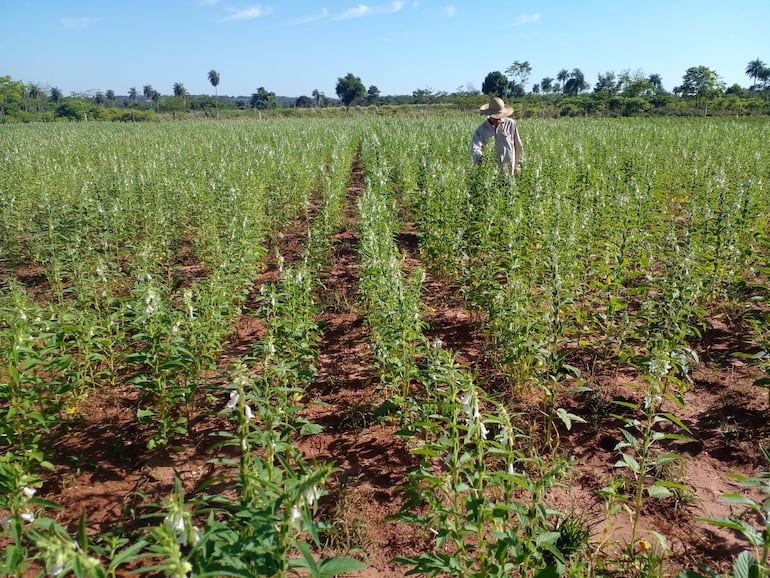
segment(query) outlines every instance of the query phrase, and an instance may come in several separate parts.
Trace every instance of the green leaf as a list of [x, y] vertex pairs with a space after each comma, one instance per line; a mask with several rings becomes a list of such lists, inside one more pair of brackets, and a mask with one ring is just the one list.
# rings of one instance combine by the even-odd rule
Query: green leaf
[[561, 535], [560, 532], [555, 531], [540, 533], [536, 538], [536, 543], [539, 548], [547, 544], [554, 545]]
[[549, 566], [537, 572], [534, 578], [558, 578], [560, 574], [556, 566]]
[[571, 413], [569, 413], [564, 409], [560, 407], [556, 411], [557, 415], [565, 425], [568, 431], [571, 430], [571, 426], [573, 421], [580, 423], [586, 423], [584, 419], [581, 417]]
[[336, 576], [347, 573], [363, 570], [367, 568], [366, 564], [356, 559], [341, 556], [339, 557], [323, 559], [320, 563], [320, 576], [324, 578]]
[[304, 436], [318, 434], [323, 431], [323, 427], [319, 425], [310, 422], [306, 422], [300, 429], [300, 435]]
[[314, 578], [320, 578], [321, 575], [319, 566], [315, 560], [308, 544], [304, 542], [297, 542], [293, 545], [299, 550], [305, 561], [292, 561], [298, 563], [295, 567], [305, 567], [310, 571], [310, 575]]
[[655, 484], [655, 485], [648, 487], [647, 490], [648, 495], [652, 498], [664, 499], [669, 497], [673, 494], [669, 489], [660, 485]]
[[727, 493], [722, 495], [719, 499], [720, 502], [730, 504], [745, 505], [753, 509], [759, 509], [759, 505], [752, 499], [740, 494], [731, 493]]
[[657, 456], [655, 460], [655, 465], [660, 466], [680, 460], [684, 459], [684, 456], [678, 454], [668, 453], [662, 453]]
[[748, 551], [744, 551], [736, 559], [733, 566], [733, 578], [759, 578], [760, 576], [759, 571], [760, 569], [757, 561], [752, 553]]
[[764, 377], [758, 379], [753, 382], [753, 385], [756, 386], [766, 388], [770, 388], [770, 377]]
[[691, 433], [689, 428], [677, 417], [670, 413], [667, 412], [660, 414], [664, 417], [675, 424], [680, 428], [688, 433]]
[[633, 471], [638, 473], [640, 470], [640, 466], [637, 460], [629, 454], [623, 453], [620, 460], [615, 463], [614, 467], [622, 468], [623, 467], [627, 467]]
[[137, 417], [140, 421], [152, 416], [156, 414], [155, 413], [153, 409], [148, 409], [138, 408], [137, 411]]

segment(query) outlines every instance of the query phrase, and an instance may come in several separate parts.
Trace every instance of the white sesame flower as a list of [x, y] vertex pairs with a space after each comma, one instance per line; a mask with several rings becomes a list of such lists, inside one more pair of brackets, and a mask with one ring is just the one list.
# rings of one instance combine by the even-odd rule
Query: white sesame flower
[[55, 563], [47, 569], [47, 575], [54, 577], [58, 576], [62, 573], [64, 569], [64, 565], [61, 563]]
[[503, 446], [507, 446], [510, 439], [510, 431], [508, 425], [502, 425], [499, 437], [500, 439], [500, 444]]
[[307, 504], [311, 506], [320, 498], [322, 494], [321, 489], [317, 487], [313, 487], [303, 492], [303, 497]]
[[250, 406], [248, 404], [246, 405], [245, 406], [245, 416], [248, 422], [254, 419], [254, 415]]
[[28, 498], [31, 498], [35, 495], [37, 490], [35, 488], [27, 486], [23, 488], [22, 492], [24, 496]]
[[238, 405], [239, 399], [239, 394], [237, 390], [232, 390], [234, 391], [231, 391], [229, 400], [226, 406], [228, 408], [233, 408]]
[[295, 505], [296, 506], [293, 506], [291, 510], [290, 521], [291, 524], [297, 523], [301, 520], [302, 516], [299, 507]]
[[184, 532], [185, 528], [185, 523], [183, 515], [178, 512], [177, 513], [171, 514], [164, 519], [166, 526], [174, 530], [178, 533]]
[[650, 373], [653, 375], [659, 376], [661, 377], [667, 375], [671, 368], [670, 363], [665, 359], [652, 359], [649, 364]]
[[34, 522], [35, 518], [34, 514], [30, 512], [25, 512], [20, 514], [21, 519], [26, 522], [30, 523]]

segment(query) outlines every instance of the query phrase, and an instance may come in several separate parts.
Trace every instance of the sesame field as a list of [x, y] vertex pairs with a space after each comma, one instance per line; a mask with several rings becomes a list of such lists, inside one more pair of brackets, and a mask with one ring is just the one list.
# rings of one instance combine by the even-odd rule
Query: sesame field
[[770, 126], [766, 118], [526, 119], [518, 121], [526, 159], [516, 182], [500, 174], [492, 163], [472, 166], [469, 149], [478, 114], [445, 113], [438, 115], [248, 120], [0, 125], [0, 576], [104, 577], [339, 576], [395, 578], [401, 576], [631, 578], [760, 578], [770, 576]]

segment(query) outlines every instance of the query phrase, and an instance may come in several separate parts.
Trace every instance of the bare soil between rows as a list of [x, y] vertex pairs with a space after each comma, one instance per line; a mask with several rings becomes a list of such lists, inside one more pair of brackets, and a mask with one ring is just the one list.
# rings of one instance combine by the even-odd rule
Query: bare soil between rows
[[[356, 198], [364, 184], [360, 166], [354, 165], [342, 224], [335, 236], [334, 253], [319, 301], [322, 306], [322, 336], [316, 380], [306, 389], [304, 416], [323, 427], [323, 432], [297, 442], [308, 459], [332, 463], [336, 468], [320, 506], [323, 518], [335, 524], [327, 536], [327, 551], [361, 558], [369, 568], [353, 575], [363, 578], [404, 576], [405, 569], [394, 564], [392, 558], [431, 550], [431, 537], [415, 527], [388, 520], [403, 505], [399, 489], [417, 462], [396, 432], [398, 428], [374, 417], [373, 407], [380, 398], [377, 376], [372, 366], [367, 327], [358, 305], [358, 274]], [[690, 428], [694, 441], [676, 448], [689, 458], [674, 475], [692, 489], [692, 495], [682, 500], [647, 500], [642, 519], [643, 529], [657, 531], [668, 539], [670, 576], [701, 561], [723, 571], [745, 545], [738, 536], [697, 520], [699, 516], [725, 516], [735, 511], [717, 500], [723, 493], [737, 490], [727, 473], [755, 475], [766, 469], [759, 447], [770, 445], [766, 391], [750, 385], [759, 373], [747, 361], [733, 355], [751, 348], [741, 323], [716, 314], [709, 320], [708, 331], [694, 347], [702, 360], [692, 373], [693, 383], [685, 394], [685, 407], [674, 412]], [[137, 398], [129, 387], [106, 394], [95, 390], [81, 409], [81, 414], [61, 431], [52, 449], [55, 470], [46, 475], [39, 495], [63, 506], [51, 516], [73, 532], [81, 515], [85, 511], [89, 533], [98, 534], [123, 528], [127, 533], [158, 521], [142, 518], [170, 494], [177, 476], [191, 495], [201, 483], [226, 471], [208, 462], [214, 457], [212, 433], [233, 427], [216, 414], [228, 400], [214, 389], [201, 401], [200, 417], [192, 417], [190, 435], [168, 449], [146, 450], [147, 433], [135, 424]], [[601, 518], [603, 506], [596, 493], [617, 473], [615, 445], [620, 439], [620, 423], [612, 419], [599, 402], [583, 395], [561, 400], [571, 412], [585, 416], [588, 423], [560, 429], [560, 451], [574, 457], [574, 469], [568, 486], [552, 493], [556, 507], [594, 513]], [[494, 381], [496, 372], [488, 357], [490, 350], [477, 319], [465, 307], [459, 290], [428, 274], [423, 290], [429, 334], [455, 353], [459, 363]], [[251, 350], [264, 328], [247, 303], [221, 359], [222, 368]], [[609, 551], [631, 533], [627, 514], [601, 520], [594, 528], [594, 544]], [[609, 371], [591, 377], [611, 398], [632, 399], [638, 394], [629, 385], [634, 376]], [[285, 232], [279, 250], [287, 262], [300, 257], [304, 248], [304, 223], [295, 223]], [[419, 236], [407, 227], [396, 240], [410, 265], [419, 265]], [[276, 278], [277, 264], [269, 261], [262, 275], [254, 281], [253, 291]], [[511, 399], [512, 406], [526, 407], [527, 399]]]

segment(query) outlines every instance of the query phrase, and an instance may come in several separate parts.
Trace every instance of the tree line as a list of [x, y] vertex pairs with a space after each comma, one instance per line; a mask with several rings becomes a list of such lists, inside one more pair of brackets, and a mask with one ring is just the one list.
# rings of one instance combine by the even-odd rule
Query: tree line
[[758, 58], [747, 63], [745, 73], [752, 82], [748, 88], [737, 84], [727, 87], [717, 72], [705, 66], [695, 66], [687, 69], [679, 85], [667, 92], [660, 75], [631, 71], [599, 73], [592, 88], [580, 69], [562, 69], [556, 75], [528, 85], [532, 70], [527, 61], [515, 61], [504, 71], [490, 71], [484, 79], [480, 90], [461, 87], [450, 93], [427, 88], [414, 90], [411, 95], [382, 95], [376, 85], [365, 86], [360, 77], [350, 73], [337, 79], [334, 99], [316, 89], [310, 94], [292, 98], [278, 96], [264, 87], [259, 87], [248, 97], [218, 96], [221, 75], [213, 68], [207, 75], [215, 95], [191, 95], [180, 81], [175, 83], [167, 96], [148, 84], [140, 88], [130, 87], [125, 96], [117, 96], [113, 89], [92, 93], [74, 93], [66, 98], [57, 87], [45, 88], [0, 75], [0, 122], [67, 119], [78, 120], [147, 120], [161, 114], [171, 115], [192, 114], [219, 117], [220, 113], [253, 110], [297, 109], [442, 104], [470, 110], [492, 95], [516, 102], [520, 115], [561, 116], [612, 116], [708, 114], [770, 114], [770, 68]]

